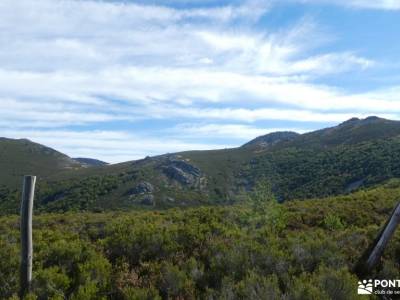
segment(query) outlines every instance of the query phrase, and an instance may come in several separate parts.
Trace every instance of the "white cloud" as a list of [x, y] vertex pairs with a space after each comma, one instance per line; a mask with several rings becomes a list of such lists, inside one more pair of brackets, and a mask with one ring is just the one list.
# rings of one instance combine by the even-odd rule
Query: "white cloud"
[[93, 106], [87, 106], [58, 102], [34, 99], [29, 100], [0, 98], [0, 127], [61, 127], [71, 125], [78, 125], [119, 120], [124, 120], [128, 119], [128, 116], [120, 114], [114, 114], [109, 112], [105, 109], [101, 110], [93, 110]]
[[326, 54], [307, 58], [307, 59], [297, 61], [287, 67], [294, 73], [314, 72], [321, 75], [326, 74], [339, 73], [348, 71], [356, 68], [365, 69], [369, 68], [374, 65], [374, 61], [360, 57], [358, 57], [351, 53], [335, 53], [331, 54]]
[[400, 2], [397, 0], [295, 0], [296, 2], [311, 3], [320, 3], [334, 5], [338, 5], [350, 7], [369, 9], [373, 9], [394, 10], [400, 10]]
[[[170, 8], [165, 0], [163, 5], [147, 5], [129, 2], [54, 0], [1, 0], [0, 7], [0, 131], [10, 136], [29, 137], [77, 156], [93, 156], [112, 161], [142, 157], [146, 154], [180, 150], [222, 146], [188, 142], [182, 139], [175, 139], [169, 147], [157, 131], [150, 132], [145, 128], [137, 128], [143, 133], [138, 137], [136, 132], [120, 136], [121, 132], [113, 131], [100, 137], [98, 132], [88, 131], [87, 127], [101, 123], [103, 129], [110, 122], [130, 122], [140, 120], [169, 119], [173, 121], [172, 128], [180, 128], [182, 122], [213, 123], [206, 126], [183, 128], [188, 132], [206, 135], [213, 132], [215, 137], [222, 136], [233, 129], [239, 139], [257, 135], [264, 129], [243, 124], [264, 120], [285, 120], [305, 122], [339, 122], [354, 116], [360, 117], [375, 114], [393, 118], [398, 117], [400, 112], [400, 86], [360, 93], [351, 92], [332, 86], [314, 82], [315, 78], [353, 71], [362, 72], [375, 66], [376, 62], [349, 49], [341, 52], [318, 51], [320, 45], [329, 40], [311, 20], [305, 18], [288, 27], [273, 30], [259, 27], [256, 22], [270, 12], [272, 1], [237, 1], [229, 5], [199, 6], [191, 9]], [[28, 130], [28, 128], [50, 128], [59, 127], [58, 131]], [[239, 124], [222, 126], [215, 123], [221, 120]], [[87, 133], [93, 135], [93, 139], [86, 141], [81, 136]], [[70, 126], [78, 126], [83, 133], [71, 131]], [[385, 2], [387, 7], [395, 7], [395, 3]], [[20, 129], [14, 133], [9, 130], [14, 127]], [[116, 159], [106, 157], [116, 154]]]
[[[127, 113], [140, 110], [144, 118], [147, 110], [163, 103], [174, 103], [182, 104], [214, 102], [244, 104], [256, 103], [267, 106], [272, 103], [278, 103], [288, 105], [302, 109], [321, 111], [356, 111], [388, 113], [400, 112], [400, 104], [398, 91], [399, 87], [383, 90], [357, 94], [351, 94], [336, 88], [309, 83], [300, 77], [269, 77], [258, 75], [246, 75], [230, 72], [201, 69], [177, 68], [150, 68], [125, 67], [121, 68], [112, 68], [96, 73], [95, 79], [91, 73], [73, 73], [69, 74], [47, 73], [30, 75], [14, 73], [7, 77], [5, 72], [0, 72], [0, 80], [4, 83], [0, 87], [0, 93], [7, 94], [20, 99], [57, 99], [55, 103], [72, 102], [83, 102], [90, 105], [96, 94], [107, 96], [108, 100], [98, 98], [98, 103], [91, 104], [91, 109], [120, 109]], [[122, 108], [111, 99], [117, 99], [133, 106], [131, 110], [125, 107]], [[24, 85], [30, 89], [19, 89], [19, 85]]]
[[306, 132], [306, 130], [297, 128], [265, 128], [259, 127], [240, 124], [189, 124], [185, 123], [179, 125], [174, 128], [166, 130], [167, 133], [177, 135], [181, 137], [199, 139], [197, 138], [220, 139], [234, 139], [246, 142], [256, 137], [270, 133], [280, 131], [292, 131], [300, 133]]
[[[268, 120], [294, 121], [295, 122], [339, 123], [354, 117], [363, 118], [377, 114], [371, 113], [364, 113], [354, 112], [340, 113], [316, 112], [308, 110], [291, 109], [282, 109], [262, 108], [256, 109], [234, 108], [178, 108], [154, 107], [151, 113], [154, 118], [166, 118], [163, 116], [185, 119], [198, 119], [221, 120], [233, 120], [248, 123], [252, 123], [257, 121]], [[381, 113], [379, 116], [390, 119], [398, 119], [400, 115], [393, 113]], [[297, 131], [303, 130], [300, 127]]]

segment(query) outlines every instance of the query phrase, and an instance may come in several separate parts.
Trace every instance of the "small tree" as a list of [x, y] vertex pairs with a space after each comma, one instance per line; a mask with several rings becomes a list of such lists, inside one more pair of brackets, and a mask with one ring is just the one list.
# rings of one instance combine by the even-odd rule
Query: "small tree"
[[278, 202], [272, 190], [271, 184], [264, 178], [257, 182], [253, 191], [249, 197], [250, 203], [252, 208], [255, 215], [255, 225], [260, 226], [266, 225], [272, 232], [280, 233], [286, 226], [287, 222], [286, 209], [280, 204]]
[[250, 202], [254, 211], [258, 213], [266, 214], [268, 209], [268, 204], [275, 203], [277, 202], [276, 198], [272, 190], [271, 184], [265, 179], [262, 179], [256, 183], [252, 193], [250, 195]]

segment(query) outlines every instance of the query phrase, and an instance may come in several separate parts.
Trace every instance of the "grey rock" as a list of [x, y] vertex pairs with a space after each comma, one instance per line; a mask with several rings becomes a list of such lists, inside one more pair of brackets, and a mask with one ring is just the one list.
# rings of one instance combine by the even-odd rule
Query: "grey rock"
[[182, 184], [187, 185], [193, 184], [195, 181], [195, 177], [191, 175], [186, 173], [182, 170], [174, 166], [168, 166], [163, 169], [164, 173], [170, 178], [179, 182]]
[[140, 204], [150, 206], [155, 206], [154, 196], [150, 194], [151, 195], [145, 195], [142, 199], [141, 197]]
[[266, 147], [274, 145], [281, 142], [290, 141], [294, 139], [300, 135], [299, 133], [287, 131], [283, 131], [281, 132], [276, 132], [270, 133], [266, 135], [260, 136], [243, 145], [242, 147], [256, 146], [265, 148]]
[[128, 191], [128, 194], [132, 196], [136, 195], [149, 194], [154, 192], [154, 187], [151, 183], [147, 182], [143, 181], [145, 182], [141, 182], [132, 189]]
[[169, 158], [166, 163], [162, 167], [163, 172], [167, 177], [176, 181], [184, 185], [192, 185], [196, 183], [201, 176], [201, 172], [198, 168], [183, 160], [179, 160], [175, 158]]
[[199, 177], [201, 172], [200, 171], [198, 168], [192, 165], [185, 161], [181, 160], [173, 160], [171, 163], [171, 165], [181, 170], [186, 173], [196, 177]]
[[171, 197], [167, 197], [166, 196], [165, 201], [172, 203], [176, 202], [175, 201], [175, 199]]

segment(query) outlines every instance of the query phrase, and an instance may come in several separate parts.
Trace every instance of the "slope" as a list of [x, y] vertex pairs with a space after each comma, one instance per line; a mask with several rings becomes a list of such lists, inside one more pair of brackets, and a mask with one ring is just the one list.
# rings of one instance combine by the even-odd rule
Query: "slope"
[[32, 142], [26, 139], [14, 139], [0, 138], [0, 164], [1, 168], [0, 175], [0, 185], [4, 185], [10, 187], [14, 187], [21, 182], [21, 177], [25, 174], [34, 174], [40, 177], [47, 177], [61, 171], [68, 170], [73, 170], [81, 168], [81, 164], [80, 163], [57, 151], [48, 147]]
[[[280, 201], [345, 194], [361, 188], [376, 185], [391, 178], [400, 177], [400, 122], [370, 117], [366, 119], [352, 119], [336, 126], [300, 135], [291, 134], [290, 138], [281, 138], [280, 134], [267, 135], [238, 148], [204, 151], [191, 151], [157, 156], [120, 164], [78, 169], [65, 169], [40, 182], [38, 188], [37, 207], [45, 211], [91, 210], [143, 208], [186, 206], [204, 204], [229, 204], [244, 200], [257, 182], [261, 180], [268, 181], [272, 186], [273, 191]], [[272, 136], [279, 137], [271, 143], [256, 142], [270, 140]], [[3, 202], [11, 203], [8, 196], [3, 193]]]
[[[36, 215], [34, 232], [35, 256], [33, 294], [41, 299], [55, 298], [100, 299], [106, 295], [113, 299], [158, 299], [164, 298], [219, 299], [233, 298], [238, 299], [361, 299], [357, 294], [357, 278], [353, 272], [354, 266], [382, 228], [400, 196], [400, 181], [392, 181], [376, 189], [365, 190], [346, 196], [288, 202], [274, 207], [274, 213], [266, 213], [254, 209], [249, 205], [217, 207], [205, 207], [159, 211], [50, 214]], [[0, 299], [9, 299], [18, 292], [19, 244], [18, 216], [0, 216]], [[399, 278], [400, 231], [397, 231], [389, 243], [378, 266], [366, 277], [378, 279]], [[281, 226], [278, 231], [275, 225], [278, 221]]]

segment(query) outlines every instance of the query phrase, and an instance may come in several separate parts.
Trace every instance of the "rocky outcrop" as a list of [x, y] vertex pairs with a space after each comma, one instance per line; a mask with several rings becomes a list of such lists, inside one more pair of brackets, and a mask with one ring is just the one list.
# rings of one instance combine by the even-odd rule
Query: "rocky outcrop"
[[148, 206], [155, 206], [154, 196], [151, 194], [147, 195], [146, 195], [140, 198], [140, 204]]
[[266, 147], [274, 145], [281, 142], [290, 141], [298, 137], [300, 134], [293, 132], [288, 131], [284, 131], [282, 132], [274, 132], [266, 135], [260, 136], [243, 145], [242, 147], [254, 147], [254, 146], [266, 148]]
[[155, 190], [153, 185], [149, 182], [143, 181], [138, 184], [133, 188], [128, 191], [127, 193], [132, 201], [137, 204], [149, 206], [155, 206], [155, 198], [153, 194]]
[[169, 158], [167, 162], [162, 166], [162, 170], [165, 175], [169, 178], [178, 182], [183, 185], [194, 185], [199, 182], [201, 177], [201, 173], [200, 169], [194, 166], [187, 161], [175, 158]]
[[154, 187], [151, 183], [144, 181], [142, 182], [141, 182], [133, 188], [132, 189], [128, 191], [128, 194], [132, 196], [136, 195], [149, 194], [154, 192]]

